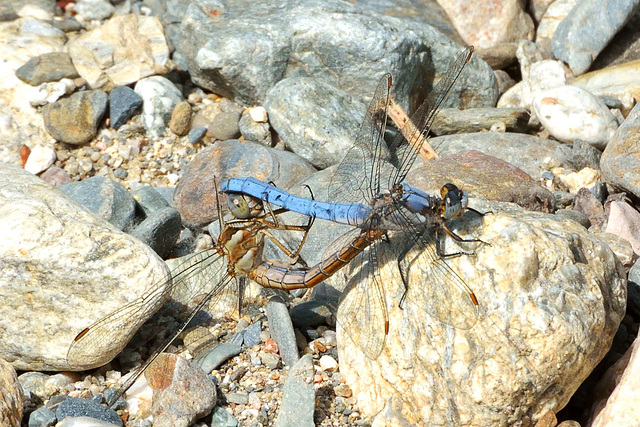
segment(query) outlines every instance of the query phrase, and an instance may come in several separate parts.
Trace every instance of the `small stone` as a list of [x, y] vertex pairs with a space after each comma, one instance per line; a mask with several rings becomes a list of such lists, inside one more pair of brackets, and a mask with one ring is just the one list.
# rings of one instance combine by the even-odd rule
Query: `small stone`
[[344, 384], [342, 384], [334, 388], [334, 393], [338, 396], [347, 398], [351, 397], [353, 393], [352, 392], [348, 385]]
[[114, 172], [114, 176], [117, 178], [125, 180], [128, 175], [128, 171], [126, 169], [119, 167], [121, 168], [117, 168]]
[[323, 372], [326, 371], [333, 372], [337, 371], [339, 366], [337, 361], [332, 357], [328, 355], [324, 355], [320, 357], [319, 362], [320, 368]]
[[55, 412], [58, 420], [63, 420], [67, 417], [75, 417], [86, 416], [100, 420], [105, 421], [121, 426], [123, 425], [122, 421], [115, 411], [110, 408], [99, 404], [91, 400], [76, 398], [70, 398], [65, 400], [57, 407]]
[[240, 119], [240, 113], [234, 112], [221, 112], [214, 117], [208, 128], [208, 131], [214, 139], [223, 141], [238, 138], [240, 134], [238, 123]]
[[50, 52], [32, 58], [28, 61], [16, 71], [16, 76], [25, 82], [33, 86], [37, 86], [46, 82], [53, 82], [58, 81], [64, 78], [73, 79], [79, 77], [79, 75], [73, 64], [69, 55], [65, 52]]
[[261, 322], [259, 321], [254, 323], [248, 327], [243, 331], [244, 345], [249, 348], [258, 345], [262, 342], [260, 337], [261, 333]]
[[258, 107], [253, 107], [248, 110], [250, 116], [252, 120], [258, 123], [266, 123], [268, 120], [268, 116], [267, 112], [265, 108], [261, 106], [256, 106]]
[[56, 425], [55, 424], [57, 420], [56, 415], [54, 411], [44, 406], [39, 408], [30, 414], [28, 424], [29, 427], [44, 427]]
[[267, 304], [267, 316], [271, 333], [277, 343], [280, 354], [286, 366], [292, 366], [299, 358], [293, 326], [286, 306], [281, 298], [277, 297], [272, 297]]
[[236, 427], [238, 424], [238, 420], [224, 408], [220, 406], [216, 406], [213, 411], [211, 421], [211, 426], [222, 427]]
[[76, 12], [88, 21], [99, 20], [104, 20], [110, 17], [114, 13], [115, 9], [108, 1], [102, 0], [79, 0], [76, 4]]
[[227, 402], [237, 404], [247, 404], [249, 400], [248, 395], [249, 394], [241, 393], [229, 393], [224, 395], [225, 398]]
[[137, 94], [143, 99], [143, 109], [142, 122], [145, 128], [150, 135], [156, 137], [162, 136], [165, 132], [175, 106], [180, 103], [183, 99], [181, 92], [172, 82], [164, 77], [158, 76], [153, 76], [138, 81], [134, 89]]
[[163, 258], [167, 257], [176, 243], [180, 234], [182, 224], [180, 214], [175, 208], [167, 207], [167, 208], [151, 213], [143, 222], [139, 224], [132, 230], [130, 234], [139, 239], [148, 245]]
[[260, 358], [262, 363], [263, 364], [270, 369], [276, 369], [278, 366], [280, 359], [276, 354], [270, 353], [266, 353], [262, 354]]
[[47, 104], [43, 110], [43, 116], [47, 132], [54, 138], [59, 141], [71, 144], [78, 145], [86, 143], [96, 135], [99, 124], [106, 110], [107, 102], [107, 95], [104, 91], [95, 90], [93, 91], [86, 91], [74, 94], [67, 98], [61, 99], [51, 104]]
[[127, 122], [134, 112], [139, 109], [143, 102], [141, 97], [132, 89], [127, 86], [118, 86], [111, 91], [109, 95], [110, 128], [117, 129]]
[[191, 119], [192, 110], [191, 105], [188, 101], [183, 101], [178, 103], [173, 110], [169, 124], [169, 128], [170, 128], [172, 132], [179, 136], [187, 135], [190, 129]]
[[63, 169], [56, 166], [51, 166], [43, 172], [40, 176], [40, 178], [52, 185], [57, 186], [67, 184], [72, 182], [70, 175]]
[[188, 139], [191, 144], [195, 144], [201, 141], [201, 140], [205, 135], [207, 131], [207, 127], [200, 127], [198, 128], [192, 129], [188, 134]]
[[271, 129], [268, 123], [260, 123], [252, 120], [249, 113], [244, 112], [241, 117], [238, 124], [240, 132], [245, 139], [245, 140], [259, 143], [268, 146], [272, 145]]
[[223, 343], [211, 350], [210, 352], [199, 355], [194, 359], [193, 363], [200, 367], [205, 372], [210, 372], [217, 368], [229, 359], [239, 354], [242, 350], [241, 345], [237, 344]]
[[265, 342], [264, 351], [270, 353], [278, 353], [278, 346], [276, 342], [274, 340], [270, 339]]
[[53, 148], [46, 146], [36, 145], [32, 150], [24, 167], [26, 171], [30, 172], [36, 175], [45, 170], [55, 162], [56, 158], [56, 154]]

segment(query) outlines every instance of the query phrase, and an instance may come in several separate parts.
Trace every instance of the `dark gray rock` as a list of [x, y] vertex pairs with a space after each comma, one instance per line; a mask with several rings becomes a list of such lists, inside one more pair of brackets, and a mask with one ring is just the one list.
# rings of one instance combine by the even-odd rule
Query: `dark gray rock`
[[57, 420], [56, 415], [54, 411], [46, 407], [41, 407], [36, 410], [30, 414], [28, 424], [29, 427], [46, 427], [53, 426]]
[[152, 213], [142, 222], [133, 229], [130, 234], [144, 242], [154, 250], [160, 257], [165, 258], [170, 254], [173, 247], [176, 243], [180, 234], [182, 224], [179, 212], [174, 207], [168, 207]]
[[134, 189], [132, 187], [132, 194], [134, 199], [145, 215], [149, 216], [153, 213], [166, 208], [171, 207], [170, 203], [154, 188], [147, 185], [142, 185]]
[[[409, 5], [400, 18], [390, 16], [388, 8], [399, 7], [390, 2], [387, 10], [373, 11], [370, 6], [335, 0], [321, 2], [292, 0], [265, 3], [243, 0], [223, 4], [215, 0], [197, 0], [190, 3], [182, 25], [184, 39], [178, 48], [186, 57], [193, 80], [199, 85], [244, 104], [262, 104], [268, 91], [284, 77], [310, 77], [326, 80], [359, 99], [369, 98], [380, 76], [391, 70], [397, 70], [396, 81], [397, 98], [408, 105], [415, 105], [431, 88], [433, 75], [437, 79], [445, 72], [450, 62], [461, 51], [457, 45], [429, 24], [429, 19], [420, 14], [425, 5]], [[496, 81], [490, 66], [476, 58], [471, 63], [460, 84], [453, 91], [448, 106], [494, 106], [497, 96]]]
[[602, 152], [590, 144], [580, 139], [576, 139], [573, 144], [572, 153], [572, 162], [576, 170], [580, 170], [586, 167], [589, 167], [593, 169], [600, 169], [600, 159]]
[[68, 53], [64, 52], [50, 52], [31, 58], [22, 66], [16, 70], [16, 76], [25, 82], [33, 86], [36, 86], [46, 82], [51, 82], [58, 81], [64, 78], [74, 79], [80, 77], [72, 62]]
[[272, 297], [267, 304], [267, 316], [269, 323], [269, 328], [272, 336], [277, 343], [280, 355], [283, 361], [286, 366], [292, 366], [299, 358], [299, 356], [293, 326], [286, 306], [281, 298], [277, 297]]
[[615, 35], [625, 24], [640, 1], [636, 0], [615, 0], [604, 3], [599, 0], [583, 0], [577, 4], [560, 24], [554, 33], [552, 44], [553, 53], [555, 57], [567, 63], [575, 75], [583, 74], [589, 69], [593, 61]]
[[243, 331], [244, 345], [249, 348], [258, 345], [262, 342], [260, 338], [261, 328], [261, 322], [257, 321], [248, 327]]
[[212, 413], [211, 421], [210, 425], [220, 427], [236, 427], [238, 424], [238, 420], [221, 406], [216, 406]]
[[0, 22], [6, 22], [15, 20], [19, 18], [12, 4], [14, 2], [9, 2], [5, 1], [5, 2], [0, 3]]
[[591, 69], [596, 70], [630, 62], [635, 60], [640, 59], [640, 8], [636, 8], [635, 12], [625, 25], [615, 36], [607, 46], [603, 50], [593, 62]]
[[51, 22], [54, 27], [59, 29], [65, 32], [74, 32], [82, 30], [85, 26], [73, 17], [66, 17], [61, 20], [55, 20]]
[[199, 142], [205, 135], [207, 131], [207, 127], [201, 127], [193, 129], [188, 133], [188, 139], [191, 144], [195, 144]]
[[116, 412], [112, 409], [88, 399], [71, 398], [62, 402], [56, 409], [56, 416], [58, 420], [62, 420], [66, 417], [78, 417], [85, 416], [112, 423], [119, 426], [123, 425], [122, 421]]
[[217, 346], [207, 353], [203, 353], [199, 355], [194, 359], [193, 363], [202, 368], [202, 370], [208, 373], [217, 368], [229, 359], [239, 354], [242, 350], [241, 345], [236, 343], [224, 343]]
[[268, 123], [258, 123], [253, 120], [248, 112], [242, 113], [242, 115], [238, 124], [240, 132], [246, 140], [262, 144], [268, 146], [272, 145], [271, 129]]
[[352, 145], [366, 109], [364, 105], [345, 92], [319, 80], [305, 77], [295, 77], [281, 80], [267, 95], [264, 106], [268, 110], [271, 125], [284, 141], [289, 149], [307, 160], [317, 168], [325, 168], [341, 161], [345, 154]]
[[558, 209], [555, 213], [556, 215], [571, 219], [580, 224], [587, 229], [592, 225], [588, 217], [583, 213], [575, 210], [567, 209]]
[[327, 324], [327, 320], [332, 314], [331, 308], [325, 301], [310, 299], [309, 301], [305, 301], [293, 307], [290, 312], [293, 324], [296, 328], [315, 327]]
[[132, 89], [127, 86], [119, 86], [110, 91], [109, 97], [110, 127], [117, 129], [129, 120], [129, 119], [142, 105], [142, 98]]
[[209, 132], [214, 139], [221, 140], [237, 139], [240, 135], [240, 131], [238, 123], [240, 119], [240, 113], [231, 111], [229, 112], [221, 112], [214, 117], [208, 128]]
[[54, 138], [59, 141], [71, 144], [78, 145], [84, 144], [93, 138], [96, 134], [107, 107], [107, 94], [99, 90], [92, 90], [75, 93], [68, 97], [46, 105], [43, 109], [43, 118], [47, 132]]
[[92, 212], [103, 218], [121, 230], [125, 230], [131, 223], [134, 217], [135, 211], [135, 201], [129, 192], [120, 184], [107, 178], [96, 176], [83, 181], [73, 182], [59, 187], [62, 191]]
[[636, 261], [629, 271], [628, 275], [627, 290], [627, 309], [635, 318], [640, 317], [640, 261]]
[[314, 426], [315, 394], [315, 390], [313, 381], [314, 373], [314, 369], [312, 359], [310, 355], [305, 355], [296, 362], [292, 367], [285, 383], [283, 392], [282, 401], [279, 409], [278, 416], [274, 424], [276, 427], [297, 426]]

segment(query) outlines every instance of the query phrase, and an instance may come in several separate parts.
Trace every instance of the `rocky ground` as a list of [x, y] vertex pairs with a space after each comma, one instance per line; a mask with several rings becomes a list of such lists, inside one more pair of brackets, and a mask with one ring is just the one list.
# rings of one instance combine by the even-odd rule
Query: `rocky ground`
[[[521, 1], [339, 1], [221, 2], [215, 1], [25, 0], [0, 3], [0, 217], [0, 425], [62, 425], [327, 425], [635, 425], [639, 416], [634, 384], [638, 325], [639, 181], [637, 177], [640, 81], [640, 11], [637, 1], [533, 0], [524, 10]], [[397, 306], [403, 294], [396, 264], [385, 242], [378, 244], [383, 307], [371, 304], [373, 285], [359, 286], [356, 262], [310, 291], [273, 291], [244, 280], [227, 280], [227, 260], [215, 251], [220, 228], [216, 192], [227, 178], [253, 176], [303, 196], [333, 202], [326, 187], [354, 140], [381, 75], [392, 73], [394, 100], [406, 110], [414, 111], [468, 44], [476, 50], [432, 126], [430, 142], [441, 157], [431, 161], [417, 160], [406, 180], [435, 195], [449, 181], [471, 193], [471, 207], [487, 215], [468, 213], [454, 224], [456, 232], [486, 242], [459, 246], [447, 237], [445, 247], [474, 253], [446, 260], [452, 269], [476, 294], [477, 308], [431, 258], [436, 253], [426, 249], [409, 271], [410, 290], [404, 307]], [[301, 259], [310, 266], [344, 242], [345, 227], [316, 220], [301, 251]], [[150, 355], [177, 330], [200, 300], [207, 306], [111, 410], [104, 404]], [[291, 249], [300, 242], [300, 232], [274, 234]], [[290, 213], [277, 217], [287, 224], [305, 224], [305, 217]], [[268, 241], [263, 258], [287, 258]], [[240, 311], [234, 290], [247, 283]], [[91, 324], [91, 330], [75, 343], [74, 338]]]

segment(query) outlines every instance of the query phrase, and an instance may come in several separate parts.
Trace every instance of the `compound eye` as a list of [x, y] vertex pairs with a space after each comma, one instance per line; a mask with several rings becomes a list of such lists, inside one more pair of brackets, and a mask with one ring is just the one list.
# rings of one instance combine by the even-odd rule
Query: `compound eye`
[[254, 218], [262, 213], [263, 209], [262, 200], [246, 195], [235, 193], [228, 193], [228, 207], [234, 217], [238, 219], [247, 219]]

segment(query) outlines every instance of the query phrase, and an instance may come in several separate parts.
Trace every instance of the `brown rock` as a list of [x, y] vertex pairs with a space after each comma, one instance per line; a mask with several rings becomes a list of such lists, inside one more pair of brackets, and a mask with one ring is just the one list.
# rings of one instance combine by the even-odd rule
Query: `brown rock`
[[190, 103], [187, 101], [183, 101], [176, 105], [172, 113], [171, 119], [169, 123], [169, 127], [173, 133], [179, 136], [187, 135], [190, 129], [192, 109]]

